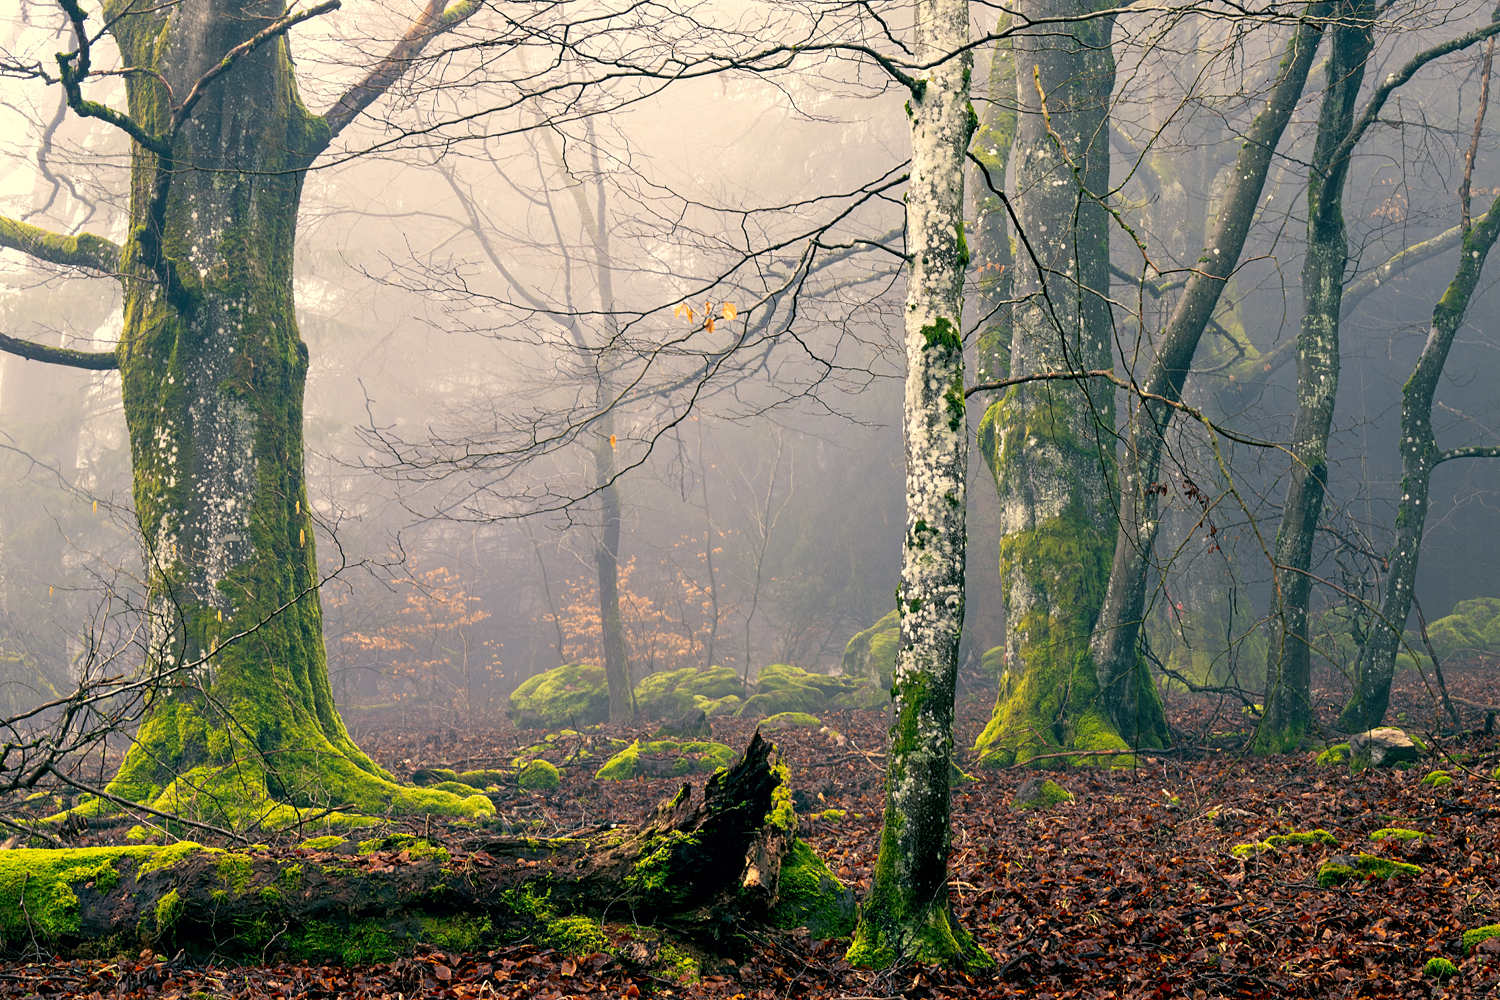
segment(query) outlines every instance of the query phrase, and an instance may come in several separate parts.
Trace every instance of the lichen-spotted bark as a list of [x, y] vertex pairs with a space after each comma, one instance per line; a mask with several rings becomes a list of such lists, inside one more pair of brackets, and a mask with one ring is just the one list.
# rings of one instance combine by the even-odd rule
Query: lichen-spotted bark
[[953, 698], [964, 606], [966, 424], [960, 324], [963, 276], [968, 262], [963, 232], [964, 161], [975, 124], [968, 96], [972, 57], [964, 47], [969, 33], [966, 0], [917, 0], [914, 57], [918, 64], [936, 63], [914, 82], [908, 110], [913, 156], [906, 204], [911, 266], [905, 313], [906, 376], [904, 402], [907, 514], [901, 582], [896, 596], [902, 631], [892, 687], [894, 717], [887, 749], [886, 799], [878, 860], [848, 957], [850, 964], [882, 967], [913, 961], [968, 965], [984, 961], [983, 954], [952, 916], [948, 896]]
[[[352, 804], [364, 811], [491, 812], [487, 799], [401, 788], [352, 743], [334, 707], [326, 670], [312, 523], [303, 475], [303, 399], [309, 354], [298, 333], [293, 296], [293, 250], [303, 171], [329, 140], [331, 126], [302, 106], [284, 36], [245, 56], [207, 90], [171, 146], [170, 172], [157, 152], [135, 145], [131, 170], [131, 233], [120, 259], [126, 293], [120, 365], [134, 472], [134, 498], [149, 565], [152, 660], [169, 669], [201, 663], [154, 704], [109, 791], [119, 796], [226, 822], [287, 821], [296, 807]], [[105, 11], [126, 66], [149, 71], [127, 76], [128, 114], [147, 133], [169, 135], [172, 105], [229, 52], [283, 12], [282, 4], [228, 0], [160, 6], [116, 0]], [[160, 283], [164, 259], [174, 279], [171, 288]], [[151, 218], [153, 197], [165, 211]]]
[[[1001, 525], [1000, 571], [1007, 623], [1007, 670], [991, 721], [977, 742], [984, 764], [1007, 765], [1056, 747], [1096, 750], [1128, 749], [1101, 700], [1088, 642], [1102, 604], [1116, 522], [1116, 498], [1111, 466], [1115, 403], [1112, 386], [1081, 381], [1018, 385], [990, 407], [982, 421], [978, 440], [999, 492]], [[1017, 18], [1066, 23], [1014, 37], [1019, 113], [1014, 159], [1015, 208], [1025, 245], [1016, 255], [1011, 373], [1112, 368], [1107, 214], [1095, 198], [1109, 189], [1107, 104], [1113, 88], [1112, 17], [1077, 20], [1093, 13], [1094, 5], [1078, 0], [1029, 0], [1012, 11]], [[1136, 745], [1158, 746], [1165, 733], [1153, 723], [1134, 736]], [[1135, 677], [1143, 690], [1151, 685], [1143, 669]]]
[[[1435, 308], [1429, 334], [1410, 378], [1403, 388], [1401, 431], [1398, 448], [1402, 462], [1401, 495], [1396, 522], [1397, 537], [1391, 553], [1385, 602], [1372, 624], [1358, 663], [1356, 689], [1340, 717], [1337, 728], [1347, 732], [1360, 732], [1379, 727], [1386, 713], [1396, 657], [1401, 641], [1400, 630], [1410, 612], [1427, 511], [1432, 472], [1440, 462], [1471, 455], [1463, 450], [1445, 452], [1438, 447], [1432, 424], [1433, 401], [1454, 339], [1466, 315], [1488, 255], [1500, 233], [1500, 197], [1496, 198], [1489, 211], [1466, 233], [1456, 274]], [[1480, 449], [1479, 454], [1492, 453], [1494, 449]]]
[[[977, 279], [977, 308], [980, 330], [976, 345], [974, 381], [980, 383], [1002, 380], [1009, 374], [1011, 341], [1013, 336], [1011, 313], [1013, 262], [1008, 214], [999, 193], [1005, 191], [1006, 174], [1017, 127], [1017, 71], [1011, 41], [1007, 38], [997, 43], [992, 53], [987, 102], [969, 152], [978, 163], [972, 171], [975, 223], [971, 268]], [[996, 26], [996, 33], [1009, 29], [1011, 16], [1003, 13]]]
[[1297, 414], [1291, 451], [1293, 458], [1283, 516], [1277, 536], [1266, 681], [1265, 714], [1257, 731], [1257, 747], [1279, 751], [1297, 744], [1313, 720], [1308, 629], [1312, 553], [1327, 482], [1327, 446], [1340, 372], [1339, 328], [1343, 282], [1348, 263], [1348, 240], [1342, 213], [1343, 192], [1350, 160], [1347, 141], [1355, 137], [1355, 104], [1373, 46], [1374, 0], [1342, 0], [1334, 12], [1335, 22], [1329, 33], [1328, 84], [1321, 106], [1311, 168], [1308, 172], [1308, 243], [1302, 271], [1304, 310], [1297, 343]]

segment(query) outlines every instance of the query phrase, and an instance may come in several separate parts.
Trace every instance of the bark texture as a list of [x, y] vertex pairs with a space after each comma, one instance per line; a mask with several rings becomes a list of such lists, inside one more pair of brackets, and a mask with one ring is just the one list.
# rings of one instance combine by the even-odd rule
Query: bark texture
[[1283, 749], [1297, 744], [1314, 719], [1310, 688], [1310, 652], [1308, 626], [1312, 555], [1327, 482], [1327, 443], [1335, 406], [1340, 367], [1339, 330], [1343, 284], [1348, 262], [1348, 241], [1341, 209], [1352, 141], [1356, 139], [1355, 104], [1373, 46], [1374, 0], [1343, 0], [1334, 7], [1327, 60], [1327, 87], [1320, 111], [1312, 165], [1308, 173], [1308, 240], [1302, 275], [1304, 310], [1297, 343], [1297, 412], [1292, 445], [1293, 464], [1275, 551], [1275, 571], [1266, 677], [1265, 713], [1257, 733], [1257, 744], [1265, 749]]
[[1428, 506], [1431, 472], [1443, 461], [1466, 455], [1440, 450], [1432, 425], [1433, 402], [1455, 335], [1462, 324], [1489, 253], [1500, 233], [1500, 197], [1466, 233], [1456, 274], [1434, 310], [1430, 332], [1412, 373], [1403, 388], [1399, 450], [1402, 466], [1401, 495], [1396, 522], [1397, 538], [1391, 555], [1385, 600], [1371, 627], [1358, 661], [1356, 690], [1337, 723], [1341, 731], [1362, 732], [1379, 727], [1385, 716], [1401, 634], [1411, 607]]
[[558, 949], [604, 950], [599, 919], [669, 928], [717, 953], [736, 951], [744, 928], [758, 924], [805, 925], [825, 935], [849, 932], [853, 897], [798, 840], [780, 753], [757, 735], [735, 767], [710, 777], [698, 802], [687, 785], [638, 826], [607, 828], [563, 839], [476, 838], [459, 857], [412, 837], [358, 844], [325, 837], [307, 842], [294, 858], [255, 850], [225, 851], [182, 842], [173, 846], [9, 851], [0, 860], [0, 896], [9, 904], [0, 920], [4, 948], [18, 950], [44, 942], [52, 950], [90, 952], [141, 946], [261, 958], [269, 950], [311, 959], [378, 960], [417, 940], [467, 950], [530, 935]]
[[[999, 491], [1001, 528], [1000, 571], [1007, 626], [1007, 670], [991, 721], [977, 743], [984, 763], [1003, 766], [1055, 747], [1118, 750], [1127, 748], [1100, 698], [1088, 642], [1103, 601], [1117, 514], [1111, 468], [1114, 403], [1113, 386], [1082, 381], [1018, 385], [987, 410], [978, 439]], [[1015, 17], [1064, 23], [1014, 37], [1019, 119], [1014, 157], [1015, 208], [1019, 225], [1010, 373], [1109, 369], [1112, 365], [1107, 214], [1096, 199], [1109, 189], [1107, 109], [1114, 82], [1111, 17], [1072, 21], [1094, 12], [1085, 0], [1028, 0], [1014, 9]], [[1164, 732], [1143, 737], [1144, 745], [1160, 745]]]
[[1125, 739], [1137, 745], [1143, 736], [1165, 736], [1162, 708], [1154, 686], [1149, 684], [1139, 648], [1155, 540], [1160, 524], [1160, 478], [1166, 431], [1176, 410], [1150, 396], [1179, 401], [1202, 336], [1238, 263], [1279, 141], [1301, 96], [1322, 34], [1321, 20], [1329, 4], [1313, 4], [1289, 42], [1278, 79], [1247, 134], [1220, 203], [1214, 227], [1160, 338], [1158, 350], [1140, 383], [1148, 399], [1127, 401], [1131, 408], [1122, 463], [1120, 517], [1107, 591], [1093, 642], [1098, 683], [1116, 728]]
[[918, 0], [914, 57], [919, 64], [937, 62], [912, 84], [908, 111], [913, 154], [907, 204], [911, 272], [905, 310], [906, 373], [904, 402], [907, 514], [901, 582], [896, 595], [901, 631], [892, 690], [894, 718], [887, 750], [886, 798], [879, 855], [848, 960], [853, 964], [880, 967], [912, 962], [968, 965], [982, 956], [951, 914], [948, 895], [953, 698], [964, 609], [966, 426], [961, 328], [962, 284], [968, 261], [963, 229], [965, 159], [975, 124], [968, 98], [972, 55], [962, 49], [968, 38], [968, 6], [966, 0]]

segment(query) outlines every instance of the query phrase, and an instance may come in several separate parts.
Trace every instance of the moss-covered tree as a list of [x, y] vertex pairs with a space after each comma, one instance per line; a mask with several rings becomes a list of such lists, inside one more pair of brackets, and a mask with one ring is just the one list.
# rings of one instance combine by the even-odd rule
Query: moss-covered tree
[[883, 967], [912, 961], [964, 965], [983, 961], [983, 954], [953, 917], [948, 898], [953, 703], [964, 602], [967, 441], [962, 340], [962, 289], [968, 254], [964, 239], [963, 202], [966, 153], [976, 124], [968, 98], [972, 56], [967, 48], [969, 17], [967, 0], [918, 0], [915, 6], [914, 56], [918, 78], [906, 79], [912, 159], [906, 203], [910, 273], [904, 314], [906, 358], [904, 409], [907, 515], [901, 578], [897, 593], [900, 638], [891, 690], [894, 716], [887, 747], [886, 793], [879, 854], [848, 958], [851, 964]]
[[[293, 251], [304, 172], [335, 137], [410, 68], [427, 43], [471, 14], [474, 4], [428, 0], [403, 37], [324, 115], [310, 113], [300, 99], [287, 36], [295, 24], [338, 7], [335, 0], [292, 14], [280, 0], [191, 0], [178, 4], [109, 0], [97, 19], [76, 0], [59, 0], [72, 26], [74, 50], [57, 56], [58, 80], [74, 113], [125, 131], [132, 141], [128, 237], [122, 247], [87, 233], [68, 237], [0, 218], [0, 244], [35, 258], [114, 277], [124, 288], [123, 334], [114, 352], [83, 353], [5, 339], [0, 348], [35, 360], [92, 369], [119, 368], [134, 471], [134, 501], [148, 569], [150, 649], [146, 670], [160, 672], [165, 682], [108, 792], [110, 797], [222, 822], [283, 823], [296, 807], [351, 805], [363, 811], [490, 812], [489, 800], [401, 787], [353, 744], [334, 708], [326, 668], [312, 523], [303, 473], [303, 399], [309, 353], [298, 332], [293, 293]], [[127, 110], [95, 103], [91, 39], [101, 23], [115, 40], [125, 69]], [[113, 808], [106, 797], [89, 808]]]
[[[1052, 749], [1126, 750], [1101, 696], [1089, 643], [1104, 597], [1116, 527], [1117, 500], [1112, 465], [1115, 402], [1112, 384], [1084, 381], [1034, 382], [1013, 387], [984, 414], [978, 440], [999, 491], [1001, 511], [1000, 569], [1006, 617], [1008, 664], [991, 721], [977, 743], [985, 763], [1004, 766]], [[1019, 120], [1013, 157], [1016, 219], [1019, 230], [1009, 371], [1018, 373], [1112, 368], [1108, 215], [1099, 201], [1109, 183], [1108, 104], [1114, 85], [1113, 15], [1094, 16], [1097, 5], [1086, 0], [1028, 0], [1012, 12], [1019, 20], [1064, 23], [1068, 28], [1020, 33], [1013, 38]], [[1133, 745], [1160, 746], [1167, 736], [1158, 714], [1131, 736]], [[1143, 666], [1136, 683], [1155, 696]]]

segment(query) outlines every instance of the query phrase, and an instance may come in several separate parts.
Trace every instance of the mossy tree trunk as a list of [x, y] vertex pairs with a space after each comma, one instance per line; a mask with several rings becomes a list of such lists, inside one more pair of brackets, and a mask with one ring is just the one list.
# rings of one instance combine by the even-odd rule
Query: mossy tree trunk
[[[1000, 494], [1000, 570], [1007, 625], [1007, 671], [990, 723], [977, 742], [985, 764], [1010, 764], [1051, 748], [1126, 749], [1100, 697], [1088, 641], [1102, 605], [1116, 520], [1115, 486], [1111, 467], [1115, 404], [1112, 385], [1085, 381], [1019, 384], [989, 408], [980, 426], [979, 442]], [[1018, 236], [1010, 375], [1050, 371], [1112, 368], [1107, 214], [1096, 199], [1109, 189], [1107, 108], [1113, 87], [1112, 16], [1083, 20], [1095, 10], [1086, 0], [1029, 0], [1013, 10], [1015, 17], [1069, 25], [1014, 37], [1019, 119], [1014, 159]], [[1165, 733], [1151, 733], [1141, 742], [1156, 746]]]
[[1300, 99], [1321, 35], [1328, 4], [1313, 4], [1289, 41], [1278, 79], [1264, 107], [1252, 123], [1217, 212], [1214, 227], [1159, 339], [1157, 350], [1140, 385], [1148, 397], [1131, 401], [1124, 442], [1119, 525], [1104, 603], [1092, 641], [1099, 686], [1117, 732], [1134, 745], [1165, 738], [1164, 710], [1140, 655], [1140, 637], [1160, 515], [1161, 467], [1167, 429], [1176, 411], [1166, 402], [1179, 400], [1201, 338], [1240, 259], [1278, 143]]
[[1489, 212], [1466, 232], [1456, 273], [1434, 311], [1430, 331], [1412, 374], [1403, 388], [1399, 450], [1402, 462], [1401, 497], [1396, 521], [1397, 535], [1392, 551], [1384, 603], [1373, 623], [1358, 662], [1357, 686], [1337, 725], [1345, 732], [1367, 731], [1381, 725], [1386, 711], [1401, 634], [1410, 610], [1429, 501], [1430, 480], [1435, 467], [1446, 460], [1474, 457], [1500, 457], [1500, 447], [1474, 447], [1440, 450], [1432, 424], [1433, 402], [1454, 338], [1465, 317], [1487, 257], [1500, 233], [1500, 198], [1496, 199]]
[[972, 56], [966, 47], [969, 17], [967, 0], [918, 0], [915, 6], [914, 62], [929, 67], [908, 84], [912, 163], [906, 202], [911, 269], [905, 308], [906, 370], [904, 404], [907, 516], [901, 580], [896, 594], [901, 633], [892, 686], [894, 720], [887, 746], [886, 794], [879, 853], [848, 959], [851, 964], [882, 967], [915, 961], [967, 966], [983, 956], [952, 915], [948, 897], [953, 702], [964, 601], [967, 440], [962, 339], [962, 285], [968, 258], [963, 232], [965, 158], [974, 128], [968, 96]]
[[698, 802], [686, 784], [674, 798], [661, 802], [643, 824], [595, 830], [564, 839], [474, 838], [460, 855], [408, 836], [356, 845], [333, 837], [310, 840], [297, 855], [205, 849], [188, 842], [169, 846], [5, 851], [0, 863], [0, 948], [92, 953], [151, 944], [158, 948], [261, 959], [268, 950], [313, 960], [379, 961], [419, 941], [464, 951], [530, 936], [546, 945], [584, 955], [605, 948], [599, 919], [666, 928], [719, 954], [740, 952], [746, 931], [757, 926], [807, 926], [823, 938], [848, 934], [853, 920], [853, 896], [798, 839], [784, 765], [775, 747], [756, 736], [735, 766], [710, 777]]
[[[329, 3], [289, 17], [279, 0], [215, 0], [162, 6], [114, 0], [103, 11], [127, 68], [127, 114], [87, 100], [89, 57], [83, 12], [75, 0], [64, 0], [81, 51], [60, 61], [71, 108], [125, 130], [133, 140], [130, 176], [130, 233], [114, 267], [125, 292], [123, 334], [113, 358], [120, 371], [134, 476], [134, 499], [147, 562], [149, 647], [147, 671], [160, 671], [164, 683], [108, 793], [196, 817], [245, 825], [287, 821], [289, 807], [351, 805], [361, 810], [492, 811], [486, 801], [400, 788], [353, 744], [334, 707], [325, 663], [313, 525], [303, 471], [303, 401], [309, 354], [298, 333], [293, 292], [293, 252], [304, 171], [337, 133], [395, 80], [431, 38], [469, 13], [431, 0], [405, 39], [325, 116], [309, 114], [300, 99], [285, 34], [295, 23], [333, 8]], [[103, 254], [93, 237], [76, 239], [75, 254]]]
[[[975, 382], [980, 384], [1004, 379], [1009, 375], [1013, 335], [1012, 298], [1014, 265], [1008, 213], [1001, 196], [1006, 190], [1006, 176], [1018, 124], [1016, 60], [1010, 38], [997, 42], [991, 54], [988, 98], [970, 149], [971, 157], [979, 162], [971, 169], [975, 223], [970, 266], [977, 279], [977, 311], [980, 330], [976, 347]], [[1010, 14], [1002, 14], [996, 26], [996, 33], [1009, 29]]]

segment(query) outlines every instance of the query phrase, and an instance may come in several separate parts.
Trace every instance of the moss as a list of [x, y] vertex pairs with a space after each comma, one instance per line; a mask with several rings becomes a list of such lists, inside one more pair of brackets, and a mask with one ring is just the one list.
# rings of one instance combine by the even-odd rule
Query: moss
[[281, 891], [277, 888], [273, 886], [266, 886], [259, 891], [259, 898], [261, 902], [268, 906], [275, 907], [279, 906], [283, 901], [283, 896]]
[[1494, 924], [1471, 929], [1464, 932], [1462, 936], [1462, 950], [1466, 955], [1475, 947], [1485, 941], [1493, 938], [1500, 937], [1500, 924]]
[[812, 673], [788, 664], [770, 664], [760, 669], [754, 692], [735, 713], [738, 717], [751, 718], [793, 712], [812, 714], [834, 707], [848, 707], [852, 702], [867, 703], [875, 689], [865, 678], [857, 676], [835, 676]]
[[841, 822], [846, 815], [846, 811], [841, 809], [833, 808], [829, 808], [818, 814], [821, 819], [827, 822]]
[[1320, 867], [1317, 877], [1318, 884], [1326, 888], [1358, 880], [1387, 880], [1394, 877], [1421, 875], [1421, 869], [1417, 866], [1361, 853], [1357, 858], [1336, 858]]
[[[1039, 754], [1065, 750], [1127, 751], [1131, 745], [1116, 731], [1101, 697], [1088, 638], [1102, 601], [1114, 541], [1078, 514], [1068, 513], [1032, 529], [1009, 533], [1001, 541], [1002, 578], [1008, 591], [1007, 607], [1023, 611], [1007, 624], [1016, 646], [1011, 662], [1025, 665], [1019, 676], [1004, 676], [991, 719], [976, 743], [981, 766], [998, 767], [1022, 763]], [[1143, 662], [1138, 667], [1143, 731], [1133, 735], [1137, 746], [1152, 747], [1165, 744], [1165, 727], [1158, 696]], [[1093, 758], [1086, 755], [1060, 759], [1076, 765], [1134, 766], [1130, 754]]]
[[1318, 755], [1314, 763], [1319, 766], [1332, 766], [1348, 764], [1351, 759], [1351, 752], [1350, 745], [1346, 742], [1332, 745]]
[[156, 930], [159, 935], [167, 933], [183, 914], [185, 905], [177, 892], [174, 888], [161, 896], [158, 900], [155, 908]]
[[599, 922], [587, 916], [570, 916], [549, 922], [540, 937], [543, 944], [566, 956], [581, 957], [608, 950], [608, 940]]
[[448, 950], [462, 952], [477, 951], [494, 936], [494, 929], [489, 917], [474, 917], [463, 914], [443, 917], [423, 916], [421, 920], [421, 940], [425, 943]]
[[899, 612], [893, 609], [873, 625], [852, 637], [846, 645], [841, 662], [841, 672], [848, 677], [864, 677], [888, 689], [894, 673], [896, 653], [899, 647], [900, 623]]
[[700, 967], [697, 960], [669, 942], [663, 942], [658, 948], [657, 963], [662, 973], [667, 977], [683, 983], [697, 982], [700, 974]]
[[672, 895], [667, 891], [673, 874], [671, 862], [676, 851], [680, 846], [699, 843], [694, 835], [673, 829], [655, 835], [645, 848], [624, 879], [625, 887], [648, 893]]
[[347, 838], [335, 835], [329, 835], [307, 839], [297, 846], [301, 849], [319, 851], [328, 851], [345, 843]]
[[1231, 855], [1242, 860], [1266, 851], [1272, 851], [1283, 846], [1316, 844], [1337, 845], [1337, 839], [1327, 831], [1320, 828], [1308, 831], [1298, 831], [1287, 834], [1269, 836], [1265, 841], [1240, 844], [1231, 848]]
[[822, 721], [817, 717], [807, 713], [797, 712], [784, 712], [769, 717], [760, 723], [761, 728], [768, 729], [791, 728], [818, 728], [823, 725]]
[[513, 722], [518, 724], [536, 721], [547, 727], [590, 725], [606, 721], [609, 717], [608, 688], [603, 667], [591, 664], [574, 663], [561, 666], [527, 679], [509, 696], [507, 712]]
[[764, 817], [765, 824], [787, 832], [795, 832], [797, 828], [797, 819], [791, 793], [789, 771], [785, 763], [777, 762], [771, 766], [771, 774], [777, 781], [772, 790], [771, 808]]
[[[349, 966], [370, 964], [389, 961], [399, 953], [397, 940], [392, 931], [372, 919], [364, 919], [346, 925], [328, 921], [312, 921], [287, 933], [285, 937], [285, 948], [291, 958], [312, 961], [324, 961], [336, 959]], [[242, 936], [254, 940], [254, 933]]]
[[738, 675], [729, 667], [714, 666], [701, 670], [691, 668], [653, 673], [642, 679], [636, 686], [635, 699], [639, 712], [649, 719], [677, 719], [690, 710], [705, 705], [718, 705], [726, 699], [734, 698], [736, 705], [744, 693], [744, 687]]
[[992, 966], [993, 962], [973, 941], [972, 937], [962, 928], [952, 923], [946, 906], [928, 906], [923, 912], [924, 919], [912, 929], [908, 937], [901, 941], [889, 941], [881, 932], [875, 932], [874, 921], [860, 921], [851, 944], [844, 961], [857, 968], [889, 969], [900, 959], [903, 963], [957, 966], [977, 971]]
[[1440, 957], [1432, 957], [1425, 963], [1423, 971], [1425, 976], [1438, 979], [1447, 979], [1457, 974], [1459, 970], [1450, 960]]
[[1447, 771], [1439, 770], [1431, 772], [1423, 778], [1420, 785], [1434, 789], [1441, 788], [1453, 784], [1453, 778]]
[[815, 938], [847, 938], [854, 932], [855, 912], [852, 893], [836, 878], [827, 866], [803, 840], [797, 838], [782, 861], [777, 901], [771, 915], [772, 923], [781, 928], [806, 927]]
[[641, 758], [642, 754], [675, 756], [670, 770], [671, 776], [678, 777], [694, 773], [711, 773], [718, 768], [732, 766], [738, 759], [738, 753], [726, 745], [708, 741], [695, 741], [681, 742], [670, 740], [651, 741], [642, 746], [638, 740], [610, 757], [595, 774], [597, 780], [625, 781], [645, 772], [646, 767]]
[[248, 854], [228, 853], [219, 857], [216, 862], [217, 873], [235, 895], [243, 894], [249, 886], [253, 873], [253, 860]]
[[529, 790], [554, 790], [560, 786], [560, 774], [557, 768], [547, 761], [538, 759], [531, 762], [521, 771], [518, 777], [518, 783], [521, 788]]
[[1370, 839], [1374, 840], [1391, 839], [1401, 841], [1410, 841], [1419, 839], [1428, 835], [1423, 832], [1409, 829], [1394, 827], [1388, 827], [1375, 830], [1369, 834]]
[[1052, 780], [1045, 780], [1035, 784], [1028, 782], [1023, 786], [1023, 794], [1019, 794], [1012, 804], [1016, 809], [1050, 809], [1060, 804], [1073, 802], [1075, 797]]

